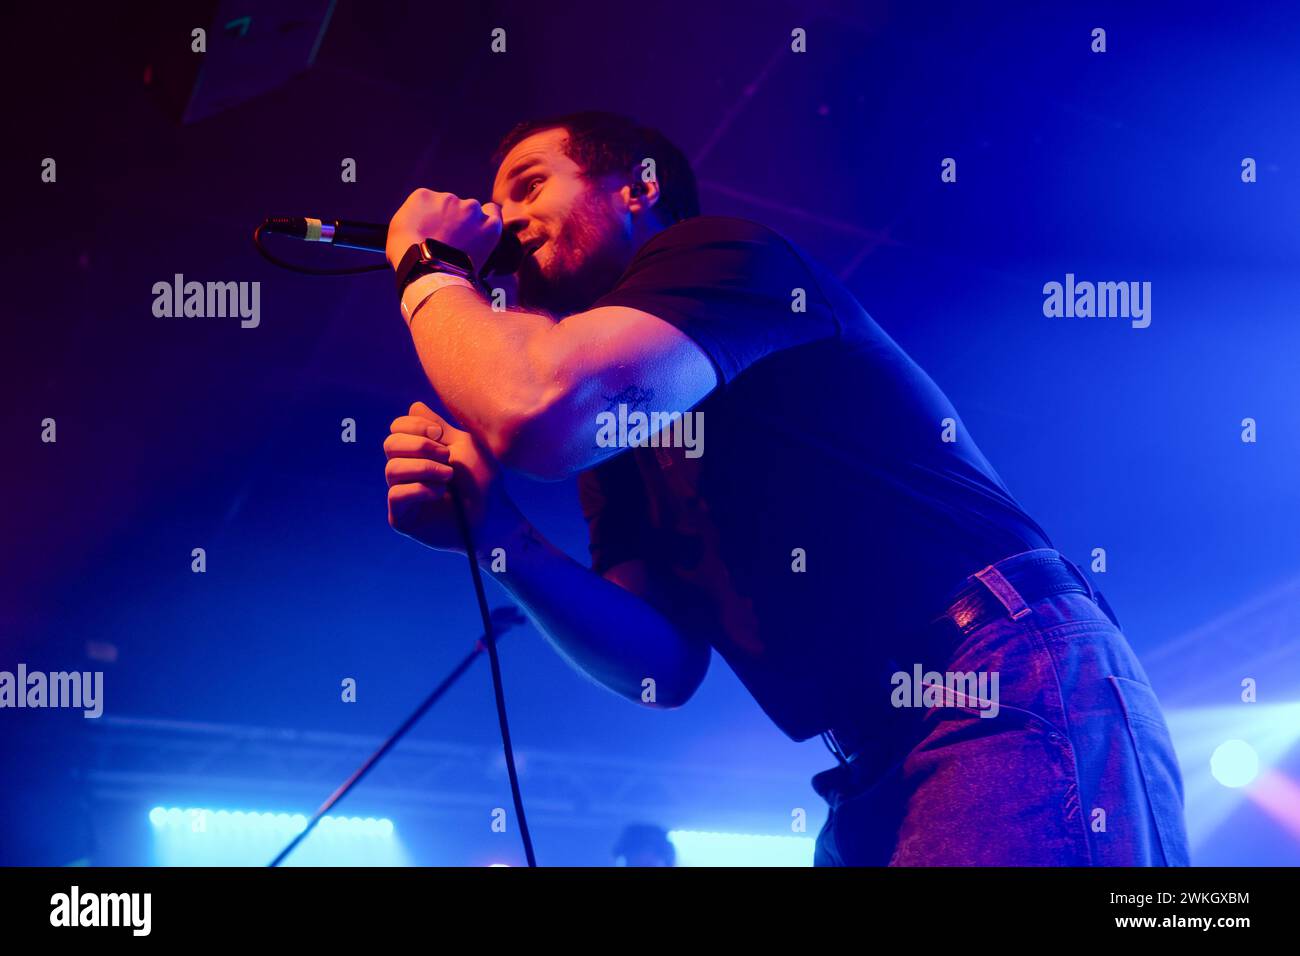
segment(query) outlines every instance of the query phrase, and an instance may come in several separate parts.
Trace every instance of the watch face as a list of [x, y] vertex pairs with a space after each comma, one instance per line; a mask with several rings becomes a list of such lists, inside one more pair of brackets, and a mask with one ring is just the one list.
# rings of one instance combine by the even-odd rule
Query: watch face
[[424, 259], [434, 262], [439, 262], [454, 266], [469, 274], [473, 274], [473, 263], [465, 252], [428, 237], [423, 243]]
[[412, 246], [399, 264], [396, 277], [399, 296], [410, 283], [421, 276], [437, 272], [459, 276], [475, 282], [475, 274], [472, 261], [466, 253], [437, 240], [429, 238]]

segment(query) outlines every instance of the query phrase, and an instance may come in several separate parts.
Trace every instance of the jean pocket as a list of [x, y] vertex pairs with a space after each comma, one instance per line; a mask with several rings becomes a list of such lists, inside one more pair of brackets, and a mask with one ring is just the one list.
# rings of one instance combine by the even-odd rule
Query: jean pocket
[[1190, 866], [1183, 815], [1183, 786], [1175, 751], [1156, 694], [1147, 684], [1127, 678], [1112, 675], [1108, 678], [1120, 702], [1141, 773], [1148, 804], [1166, 866]]

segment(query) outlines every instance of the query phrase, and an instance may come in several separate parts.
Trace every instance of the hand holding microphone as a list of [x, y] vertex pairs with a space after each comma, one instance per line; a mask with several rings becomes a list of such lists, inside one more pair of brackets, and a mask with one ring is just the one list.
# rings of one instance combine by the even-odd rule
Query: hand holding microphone
[[494, 203], [481, 204], [474, 199], [461, 199], [453, 194], [417, 188], [406, 200], [393, 216], [389, 224], [385, 250], [389, 263], [396, 269], [409, 248], [415, 244], [431, 238], [466, 253], [474, 264], [475, 272], [481, 272], [502, 237], [503, 223], [501, 207]]
[[261, 255], [276, 266], [303, 274], [325, 276], [353, 275], [386, 268], [374, 265], [324, 268], [283, 260], [269, 249], [263, 236], [273, 234], [346, 249], [385, 254], [394, 269], [411, 245], [432, 238], [469, 256], [480, 281], [490, 276], [505, 277], [517, 271], [524, 251], [515, 234], [503, 231], [501, 209], [496, 203], [481, 204], [473, 200], [463, 200], [451, 194], [422, 189], [414, 191], [387, 225], [345, 220], [327, 220], [310, 217], [269, 217], [254, 230], [253, 243]]

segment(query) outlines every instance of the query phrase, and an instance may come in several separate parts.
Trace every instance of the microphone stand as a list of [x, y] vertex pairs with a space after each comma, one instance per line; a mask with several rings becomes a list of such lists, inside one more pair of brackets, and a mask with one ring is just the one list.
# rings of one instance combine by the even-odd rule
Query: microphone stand
[[[473, 648], [438, 685], [424, 701], [382, 745], [322, 804], [302, 831], [268, 864], [269, 868], [277, 868], [310, 833], [330, 810], [341, 801], [429, 710], [467, 671], [477, 658], [485, 651], [490, 651], [489, 656], [495, 659], [495, 641], [511, 628], [526, 622], [525, 618], [517, 608], [510, 606], [497, 609], [491, 613], [489, 631], [480, 636]], [[527, 855], [533, 866], [531, 845], [526, 845]], [[513, 782], [515, 778], [512, 759], [509, 768]]]

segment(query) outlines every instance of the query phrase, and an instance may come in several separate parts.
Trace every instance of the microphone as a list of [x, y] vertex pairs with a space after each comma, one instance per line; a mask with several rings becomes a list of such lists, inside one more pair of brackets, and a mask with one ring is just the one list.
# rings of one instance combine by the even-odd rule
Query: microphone
[[[310, 217], [270, 217], [263, 222], [262, 231], [286, 236], [305, 241], [327, 243], [337, 247], [383, 254], [386, 250], [388, 225], [344, 220], [327, 221]], [[523, 258], [523, 247], [513, 232], [505, 231], [480, 271], [482, 276], [514, 273], [518, 268]]]

